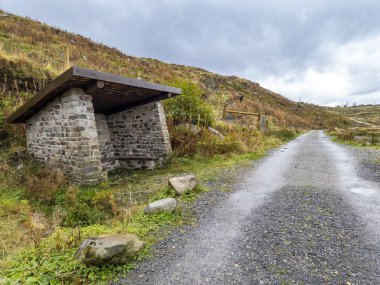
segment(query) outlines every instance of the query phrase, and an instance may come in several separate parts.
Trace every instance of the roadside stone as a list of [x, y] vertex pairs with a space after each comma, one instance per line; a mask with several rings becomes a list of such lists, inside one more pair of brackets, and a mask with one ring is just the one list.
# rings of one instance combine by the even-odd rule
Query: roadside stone
[[176, 200], [173, 198], [165, 198], [167, 199], [162, 199], [151, 203], [145, 208], [144, 213], [147, 214], [152, 214], [165, 212], [170, 213], [174, 212], [176, 210], [177, 204]]
[[196, 179], [194, 175], [185, 175], [187, 176], [176, 177], [169, 179], [169, 184], [172, 185], [178, 194], [182, 194], [193, 189], [196, 185]]
[[123, 264], [133, 259], [136, 255], [144, 246], [144, 241], [139, 240], [137, 236], [130, 234], [123, 235], [112, 236], [108, 235], [89, 238], [84, 240], [76, 252], [76, 257], [82, 264], [100, 266], [104, 264]]
[[198, 135], [201, 131], [201, 128], [197, 127], [199, 126], [188, 124], [186, 124], [185, 127], [189, 129], [194, 135]]
[[224, 137], [224, 135], [220, 133], [220, 132], [215, 129], [211, 127], [208, 127], [208, 131], [213, 135], [223, 139]]

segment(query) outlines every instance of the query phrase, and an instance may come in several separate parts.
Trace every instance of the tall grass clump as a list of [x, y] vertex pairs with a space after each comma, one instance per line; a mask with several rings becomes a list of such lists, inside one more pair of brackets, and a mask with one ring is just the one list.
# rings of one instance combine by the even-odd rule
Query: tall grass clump
[[284, 142], [287, 141], [288, 141], [296, 137], [297, 133], [297, 131], [293, 129], [290, 129], [283, 128], [275, 130], [270, 130], [266, 133], [279, 139]]

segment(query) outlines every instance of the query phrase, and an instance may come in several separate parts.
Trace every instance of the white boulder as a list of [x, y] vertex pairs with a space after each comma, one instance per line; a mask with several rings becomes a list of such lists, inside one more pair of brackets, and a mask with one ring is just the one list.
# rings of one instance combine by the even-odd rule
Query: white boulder
[[172, 185], [178, 194], [182, 194], [193, 189], [196, 185], [196, 179], [194, 175], [185, 175], [187, 176], [176, 177], [169, 179], [169, 184]]
[[217, 130], [211, 127], [208, 127], [208, 131], [213, 135], [221, 138], [224, 138], [224, 135], [222, 134]]

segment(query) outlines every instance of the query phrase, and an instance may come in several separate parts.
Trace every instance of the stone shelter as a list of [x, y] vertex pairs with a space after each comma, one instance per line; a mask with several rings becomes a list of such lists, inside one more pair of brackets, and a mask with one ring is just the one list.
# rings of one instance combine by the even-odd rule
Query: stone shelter
[[86, 185], [92, 185], [106, 179], [108, 170], [118, 167], [137, 168], [153, 168], [163, 164], [171, 154], [171, 149], [164, 111], [160, 100], [181, 94], [181, 89], [148, 82], [138, 79], [132, 79], [74, 66], [49, 83], [40, 91], [15, 112], [6, 119], [10, 123], [24, 123], [26, 127], [27, 149], [36, 159], [54, 167], [61, 168], [70, 181]]

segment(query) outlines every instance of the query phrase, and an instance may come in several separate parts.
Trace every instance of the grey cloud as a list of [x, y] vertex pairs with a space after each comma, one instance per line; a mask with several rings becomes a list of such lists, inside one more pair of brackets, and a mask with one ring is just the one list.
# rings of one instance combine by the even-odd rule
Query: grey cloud
[[[380, 93], [380, 85], [379, 85], [372, 87], [368, 87], [364, 89], [358, 89], [350, 93], [350, 95], [366, 95], [374, 93]], [[380, 96], [378, 99], [380, 100]]]

